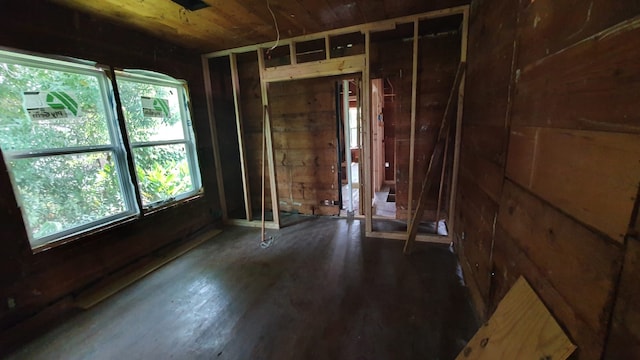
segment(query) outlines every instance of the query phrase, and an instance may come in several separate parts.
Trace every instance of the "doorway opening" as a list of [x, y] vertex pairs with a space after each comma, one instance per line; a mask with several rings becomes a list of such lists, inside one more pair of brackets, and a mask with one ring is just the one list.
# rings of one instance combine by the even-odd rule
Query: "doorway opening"
[[362, 137], [360, 95], [360, 82], [355, 79], [346, 79], [336, 83], [336, 111], [338, 122], [338, 149], [340, 165], [340, 170], [339, 174], [341, 187], [341, 215], [362, 215], [361, 197], [360, 196], [362, 183], [361, 181], [363, 168], [361, 164], [362, 144]]

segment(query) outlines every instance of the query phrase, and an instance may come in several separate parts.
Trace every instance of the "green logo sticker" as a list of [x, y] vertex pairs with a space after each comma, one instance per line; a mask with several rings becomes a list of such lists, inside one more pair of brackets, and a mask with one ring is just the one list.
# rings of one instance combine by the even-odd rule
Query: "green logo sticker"
[[66, 109], [70, 111], [74, 116], [78, 116], [78, 103], [70, 95], [65, 92], [61, 91], [52, 91], [47, 94], [46, 99], [47, 105], [54, 109]]
[[169, 103], [167, 99], [155, 98], [145, 97], [141, 97], [141, 104], [144, 117], [161, 117], [166, 118], [170, 117]]
[[71, 118], [79, 116], [81, 111], [77, 98], [71, 93], [63, 91], [32, 91], [23, 93], [24, 99], [24, 106], [32, 120], [37, 121], [43, 120]]

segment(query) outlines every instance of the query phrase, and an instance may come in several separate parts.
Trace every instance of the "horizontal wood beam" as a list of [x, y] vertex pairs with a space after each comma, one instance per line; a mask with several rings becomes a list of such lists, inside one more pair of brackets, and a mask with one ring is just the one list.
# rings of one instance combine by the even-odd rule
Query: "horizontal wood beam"
[[265, 68], [263, 80], [266, 82], [273, 82], [313, 78], [338, 75], [347, 74], [358, 73], [363, 71], [365, 64], [365, 55], [354, 55], [340, 58], [290, 65], [269, 68]]
[[[262, 222], [258, 220], [254, 221], [251, 221], [243, 219], [228, 219], [224, 221], [225, 225], [237, 226], [250, 227], [254, 227], [259, 228], [262, 226]], [[271, 229], [280, 229], [279, 225], [272, 221], [265, 221], [264, 228]]]
[[[452, 241], [451, 236], [447, 235], [425, 234], [417, 234], [415, 241], [420, 242], [424, 242], [441, 244], [445, 244], [449, 245]], [[366, 237], [378, 238], [398, 240], [406, 241], [407, 237], [407, 232], [385, 232], [373, 231], [371, 232], [365, 232]]]

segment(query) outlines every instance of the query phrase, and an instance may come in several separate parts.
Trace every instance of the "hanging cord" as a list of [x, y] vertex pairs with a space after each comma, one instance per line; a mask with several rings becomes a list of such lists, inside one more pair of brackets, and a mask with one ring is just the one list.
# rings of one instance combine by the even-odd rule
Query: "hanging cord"
[[275, 15], [270, 6], [270, 4], [269, 0], [266, 0], [267, 6], [268, 9], [274, 21], [276, 31], [277, 35], [276, 43], [267, 51], [268, 54], [271, 50], [272, 51], [278, 46], [280, 38], [280, 34], [277, 21]]
[[265, 169], [264, 171], [265, 163], [265, 153], [266, 141], [265, 137], [266, 133], [265, 129], [266, 123], [267, 107], [265, 104], [263, 112], [263, 125], [262, 148], [261, 147], [262, 155], [262, 172], [261, 195], [262, 199], [261, 218], [261, 244], [265, 243]]
[[261, 240], [260, 245], [262, 248], [266, 248], [270, 246], [274, 238], [270, 237], [266, 238], [265, 233], [265, 159], [266, 137], [266, 121], [268, 114], [268, 108], [265, 104], [263, 112], [263, 125], [262, 148], [262, 190], [261, 228]]

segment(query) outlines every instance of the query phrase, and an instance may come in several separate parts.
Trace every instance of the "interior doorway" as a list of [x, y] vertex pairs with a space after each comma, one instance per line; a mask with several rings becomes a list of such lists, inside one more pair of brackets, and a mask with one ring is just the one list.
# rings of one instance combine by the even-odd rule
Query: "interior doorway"
[[360, 196], [362, 184], [362, 173], [363, 169], [361, 161], [362, 147], [361, 115], [362, 113], [360, 103], [360, 84], [358, 79], [346, 79], [337, 82], [336, 87], [336, 104], [339, 134], [339, 140], [338, 149], [340, 162], [341, 196], [341, 215], [362, 215], [361, 197]]
[[389, 127], [385, 122], [384, 114], [385, 100], [385, 81], [381, 78], [375, 78], [371, 80], [371, 119], [369, 119], [371, 132], [371, 180], [373, 192], [372, 210], [372, 215], [379, 218], [392, 219], [396, 219], [395, 182], [387, 179], [387, 168], [390, 168], [392, 163], [388, 158], [394, 154], [387, 154], [388, 150], [386, 144], [388, 140], [386, 134]]

